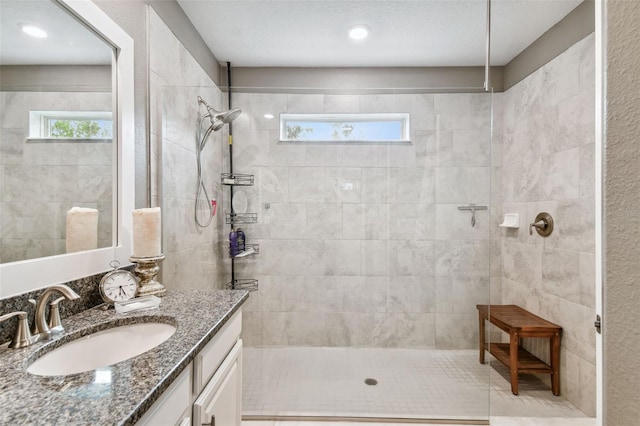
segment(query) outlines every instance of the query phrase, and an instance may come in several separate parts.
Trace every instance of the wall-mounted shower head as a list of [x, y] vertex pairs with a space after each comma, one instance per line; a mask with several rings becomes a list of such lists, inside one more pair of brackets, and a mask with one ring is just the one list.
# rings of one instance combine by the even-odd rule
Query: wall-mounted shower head
[[235, 108], [236, 109], [229, 110], [225, 112], [221, 113], [220, 113], [222, 121], [225, 123], [229, 123], [239, 117], [242, 112], [241, 109]]
[[212, 113], [208, 113], [204, 116], [206, 117], [207, 115], [210, 121], [210, 127], [213, 131], [217, 131], [221, 129], [224, 125], [225, 124], [222, 120], [216, 119], [210, 114]]
[[234, 120], [243, 112], [239, 109], [234, 109], [222, 112], [218, 111], [212, 107], [205, 101], [200, 97], [198, 97], [198, 103], [204, 105], [207, 110], [207, 114], [203, 117], [208, 117], [210, 121], [212, 130], [217, 131], [221, 129], [225, 124], [229, 123]]

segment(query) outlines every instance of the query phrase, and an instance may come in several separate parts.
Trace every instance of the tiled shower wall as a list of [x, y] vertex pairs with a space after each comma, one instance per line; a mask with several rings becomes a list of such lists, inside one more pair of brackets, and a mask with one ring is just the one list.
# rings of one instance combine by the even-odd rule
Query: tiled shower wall
[[[346, 346], [476, 348], [477, 324], [476, 303], [492, 303], [515, 303], [564, 326], [561, 368], [562, 394], [589, 415], [595, 412], [595, 354], [593, 334], [594, 225], [593, 210], [593, 40], [590, 36], [503, 94], [493, 96], [493, 142], [490, 147], [490, 96], [483, 94], [325, 95], [234, 93], [233, 104], [244, 112], [234, 123], [235, 172], [255, 174], [256, 186], [236, 189], [248, 195], [248, 211], [258, 213], [258, 224], [244, 226], [249, 243], [260, 243], [260, 255], [237, 261], [237, 278], [258, 278], [261, 286], [245, 306], [243, 338], [249, 346]], [[165, 261], [163, 265], [163, 283], [173, 288], [222, 286], [228, 278], [229, 264], [217, 242], [227, 239], [221, 215], [229, 211], [228, 189], [218, 187], [219, 172], [228, 170], [228, 155], [218, 132], [207, 145], [211, 194], [220, 204], [215, 227], [202, 232], [194, 227], [192, 207], [195, 184], [195, 97], [199, 94], [217, 107], [222, 95], [157, 16], [151, 12], [151, 74], [153, 205], [163, 205]], [[405, 145], [286, 144], [278, 141], [278, 119], [264, 119], [264, 113], [411, 112], [413, 143]], [[556, 232], [547, 239], [528, 235], [525, 227], [539, 211], [548, 211], [556, 220]], [[456, 206], [471, 203], [492, 205], [491, 211], [479, 211], [475, 228], [470, 226], [470, 213], [457, 211]], [[498, 229], [502, 213], [520, 212], [521, 230], [510, 231]], [[545, 345], [525, 344], [543, 359], [547, 352]]]
[[[456, 206], [467, 204], [490, 205], [491, 157], [491, 96], [486, 94], [388, 94], [374, 95], [262, 94], [234, 93], [232, 105], [245, 111], [234, 123], [234, 172], [255, 174], [256, 186], [235, 189], [248, 195], [248, 211], [257, 213], [259, 224], [243, 226], [249, 243], [260, 243], [260, 255], [237, 261], [237, 278], [258, 278], [260, 287], [246, 305], [243, 328], [245, 344], [253, 346], [325, 346], [475, 348], [477, 344], [477, 303], [488, 303], [491, 283], [496, 296], [500, 293], [500, 262], [490, 274], [490, 211], [478, 211], [476, 227], [471, 226], [471, 213], [458, 211]], [[287, 113], [329, 113], [410, 112], [411, 116], [411, 144], [280, 143], [278, 119], [264, 119], [264, 113]]]
[[[219, 213], [208, 227], [200, 228], [194, 222], [194, 207], [197, 183], [196, 140], [196, 121], [204, 111], [198, 109], [197, 97], [200, 96], [214, 107], [220, 109], [222, 96], [220, 91], [183, 45], [152, 9], [148, 7], [150, 32], [150, 120], [152, 155], [151, 164], [152, 179], [151, 184], [152, 206], [162, 206], [163, 251], [167, 259], [161, 265], [161, 282], [169, 289], [188, 289], [220, 288], [224, 285], [219, 275], [222, 265], [218, 251], [222, 219]], [[220, 183], [222, 142], [221, 133], [217, 132], [210, 135], [202, 156], [203, 173], [210, 198], [221, 198]]]
[[56, 111], [63, 110], [112, 111], [112, 93], [80, 92], [0, 92], [0, 135], [2, 150], [0, 154], [0, 179], [3, 183], [0, 213], [2, 220], [0, 235], [0, 259], [2, 263], [66, 253], [66, 212], [74, 206], [95, 208], [99, 210], [98, 247], [109, 247], [112, 242], [112, 170], [113, 144], [109, 142], [75, 141], [62, 140], [54, 141], [39, 141], [29, 140], [29, 110]]
[[[519, 230], [504, 231], [502, 238], [503, 265], [502, 300], [504, 304], [518, 304], [562, 326], [563, 330], [561, 354], [561, 394], [589, 415], [595, 415], [595, 340], [594, 323], [595, 281], [594, 155], [595, 115], [594, 38], [592, 34], [504, 93], [504, 129], [503, 184], [504, 212], [520, 213], [521, 225]], [[536, 214], [545, 211], [554, 217], [555, 231], [547, 238], [529, 234], [525, 226], [533, 221]], [[540, 357], [548, 359], [548, 347], [531, 340], [525, 344]]]

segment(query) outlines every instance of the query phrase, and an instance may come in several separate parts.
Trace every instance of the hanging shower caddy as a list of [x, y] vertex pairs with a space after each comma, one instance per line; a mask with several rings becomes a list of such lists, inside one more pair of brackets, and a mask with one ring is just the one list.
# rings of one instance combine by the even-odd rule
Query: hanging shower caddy
[[[225, 223], [231, 225], [231, 230], [235, 230], [237, 224], [250, 224], [257, 223], [258, 219], [258, 213], [235, 213], [233, 203], [234, 187], [239, 186], [253, 186], [255, 181], [254, 175], [248, 174], [235, 174], [233, 170], [233, 134], [232, 123], [229, 123], [229, 173], [221, 173], [221, 185], [229, 187], [230, 198], [229, 198], [230, 212], [225, 214]], [[236, 277], [235, 261], [255, 256], [259, 253], [259, 244], [245, 244], [245, 250], [241, 252], [231, 253], [229, 255], [231, 263], [231, 281], [226, 284], [226, 289], [237, 290], [245, 290], [254, 291], [258, 290], [258, 279], [242, 279]], [[231, 99], [232, 95], [231, 86], [231, 64], [227, 61], [228, 93], [228, 103], [230, 109], [232, 103]]]

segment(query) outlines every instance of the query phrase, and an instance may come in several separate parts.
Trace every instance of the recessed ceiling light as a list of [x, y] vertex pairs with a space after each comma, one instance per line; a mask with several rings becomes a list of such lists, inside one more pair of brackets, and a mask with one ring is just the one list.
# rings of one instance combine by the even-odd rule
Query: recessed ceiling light
[[23, 32], [33, 37], [40, 38], [46, 38], [47, 34], [43, 29], [33, 25], [22, 25], [21, 28]]
[[368, 36], [370, 29], [368, 26], [364, 25], [356, 25], [354, 26], [349, 28], [349, 37], [352, 39], [356, 40], [360, 40], [364, 39]]
[[273, 114], [267, 113], [268, 114], [264, 114], [264, 118], [271, 119], [275, 118], [274, 117], [274, 115]]

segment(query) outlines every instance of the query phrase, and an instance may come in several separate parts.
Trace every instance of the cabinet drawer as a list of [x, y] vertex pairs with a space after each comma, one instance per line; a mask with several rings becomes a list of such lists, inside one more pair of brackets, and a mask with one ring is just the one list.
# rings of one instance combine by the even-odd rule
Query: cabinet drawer
[[240, 426], [241, 422], [242, 384], [242, 340], [239, 340], [235, 345], [220, 367], [213, 376], [193, 405], [193, 426]]
[[188, 410], [191, 403], [191, 378], [192, 366], [190, 363], [181, 374], [174, 381], [171, 385], [142, 417], [136, 424], [139, 425], [148, 425], [152, 426], [159, 425], [176, 425], [183, 419], [183, 413]]
[[240, 309], [233, 316], [195, 358], [194, 371], [194, 394], [198, 395], [204, 386], [209, 380], [239, 339], [242, 325], [242, 313]]

